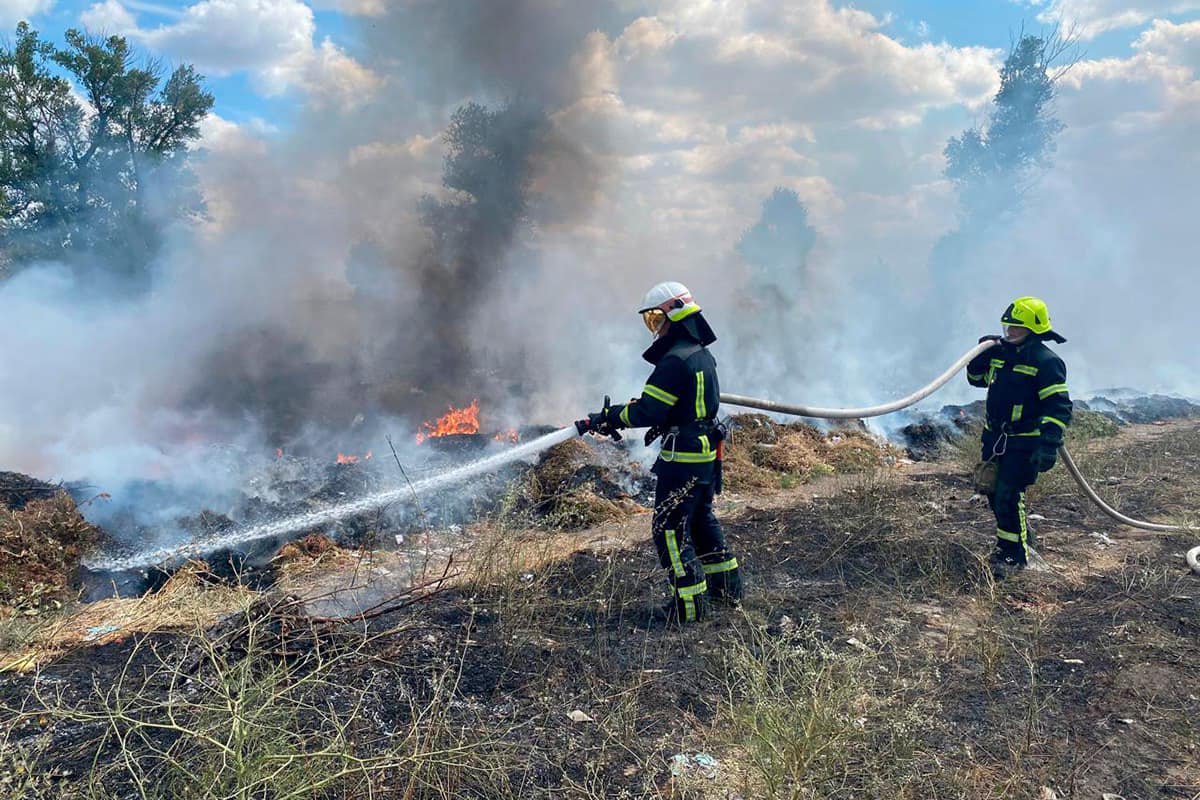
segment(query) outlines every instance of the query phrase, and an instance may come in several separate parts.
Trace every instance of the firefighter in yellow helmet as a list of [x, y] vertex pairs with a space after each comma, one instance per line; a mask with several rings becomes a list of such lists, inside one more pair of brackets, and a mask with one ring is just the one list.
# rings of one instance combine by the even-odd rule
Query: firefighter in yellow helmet
[[995, 483], [989, 501], [996, 518], [996, 550], [991, 559], [998, 575], [1026, 566], [1031, 545], [1025, 506], [1025, 490], [1036, 481], [1039, 474], [1053, 468], [1072, 414], [1064, 361], [1049, 348], [1045, 342], [1065, 343], [1065, 339], [1053, 330], [1046, 303], [1036, 297], [1021, 297], [1012, 302], [1002, 316], [1003, 336], [985, 336], [979, 341], [994, 340], [1000, 344], [982, 353], [967, 365], [968, 380], [972, 386], [987, 387], [986, 410], [982, 440], [982, 460], [996, 464]]
[[618, 429], [648, 427], [647, 445], [661, 438], [660, 454], [653, 467], [657, 480], [652, 532], [661, 565], [668, 573], [670, 600], [657, 616], [672, 622], [691, 623], [705, 618], [711, 598], [735, 605], [741, 602], [743, 591], [739, 562], [726, 543], [720, 522], [713, 511], [714, 495], [720, 493], [721, 467], [719, 456], [725, 432], [717, 420], [720, 393], [715, 359], [707, 348], [717, 339], [688, 288], [679, 282], [663, 282], [649, 289], [638, 310], [654, 339], [642, 358], [655, 366], [639, 397], [625, 404], [610, 405], [575, 424], [581, 433], [614, 434]]

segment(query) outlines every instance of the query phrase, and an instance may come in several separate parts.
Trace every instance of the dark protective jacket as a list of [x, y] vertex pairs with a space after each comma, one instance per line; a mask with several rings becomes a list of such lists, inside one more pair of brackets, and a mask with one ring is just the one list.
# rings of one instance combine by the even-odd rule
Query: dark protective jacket
[[1031, 336], [1019, 345], [1003, 342], [974, 358], [967, 366], [967, 377], [971, 385], [988, 388], [983, 439], [985, 453], [990, 451], [1003, 431], [1009, 433], [1006, 450], [1031, 450], [1040, 445], [1058, 448], [1072, 416], [1072, 402], [1069, 396], [1064, 362], [1038, 338]]
[[667, 334], [653, 343], [643, 354], [643, 358], [655, 367], [644, 387], [641, 396], [626, 404], [610, 406], [607, 421], [619, 428], [653, 427], [663, 431], [660, 453], [653, 470], [657, 475], [693, 479], [702, 484], [713, 481], [718, 440], [715, 429], [720, 392], [715, 359], [707, 348], [716, 338], [699, 313], [679, 323], [673, 323]]

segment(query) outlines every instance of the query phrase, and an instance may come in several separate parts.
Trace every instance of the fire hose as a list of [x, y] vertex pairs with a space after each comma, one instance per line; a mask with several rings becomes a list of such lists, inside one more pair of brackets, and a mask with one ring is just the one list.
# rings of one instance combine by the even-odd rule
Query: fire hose
[[[721, 394], [720, 403], [804, 417], [830, 419], [859, 419], [886, 415], [911, 406], [931, 395], [947, 383], [976, 356], [994, 347], [998, 342], [988, 340], [972, 347], [932, 382], [910, 395], [884, 404], [868, 407], [839, 409], [789, 404], [732, 394]], [[1058, 451], [1068, 472], [1083, 492], [1105, 515], [1126, 526], [1154, 532], [1181, 532], [1195, 530], [1191, 527], [1141, 521], [1124, 515], [1105, 502], [1088, 482], [1065, 446], [1060, 446]], [[1200, 544], [1186, 552], [1186, 561], [1193, 572], [1200, 575]]]

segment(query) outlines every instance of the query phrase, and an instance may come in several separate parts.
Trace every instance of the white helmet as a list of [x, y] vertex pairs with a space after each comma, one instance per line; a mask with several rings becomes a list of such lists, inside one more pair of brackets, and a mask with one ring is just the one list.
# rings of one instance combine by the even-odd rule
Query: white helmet
[[700, 306], [695, 302], [690, 291], [682, 283], [671, 281], [656, 284], [644, 296], [639, 312], [643, 314], [654, 309], [660, 310], [672, 321], [677, 322], [701, 310]]
[[687, 287], [678, 282], [669, 281], [655, 285], [645, 294], [639, 311], [647, 328], [652, 334], [659, 335], [666, 321], [678, 322], [700, 311], [700, 306], [696, 303]]

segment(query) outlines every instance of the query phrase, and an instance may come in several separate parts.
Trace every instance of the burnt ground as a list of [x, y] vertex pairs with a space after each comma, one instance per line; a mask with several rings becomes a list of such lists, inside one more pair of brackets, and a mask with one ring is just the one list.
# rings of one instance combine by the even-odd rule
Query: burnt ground
[[[189, 634], [138, 634], [107, 646], [77, 649], [31, 675], [0, 674], [0, 787], [14, 797], [636, 797], [1165, 798], [1200, 798], [1200, 577], [1188, 573], [1181, 554], [1195, 537], [1136, 532], [1117, 526], [1087, 504], [1058, 467], [1030, 496], [1047, 568], [995, 582], [982, 563], [991, 543], [990, 513], [970, 489], [964, 462], [949, 460], [915, 469], [884, 470], [803, 494], [775, 491], [726, 497], [727, 533], [748, 575], [749, 596], [743, 610], [719, 609], [710, 620], [684, 632], [645, 625], [644, 606], [659, 597], [662, 578], [640, 521], [575, 535], [582, 550], [528, 567], [512, 544], [534, 534], [500, 525], [481, 529], [469, 580], [362, 623], [313, 623], [285, 596], [267, 594], [213, 628]], [[1119, 436], [1076, 446], [1082, 467], [1127, 514], [1179, 520], [1200, 507], [1200, 426], [1178, 423], [1128, 429]]]

